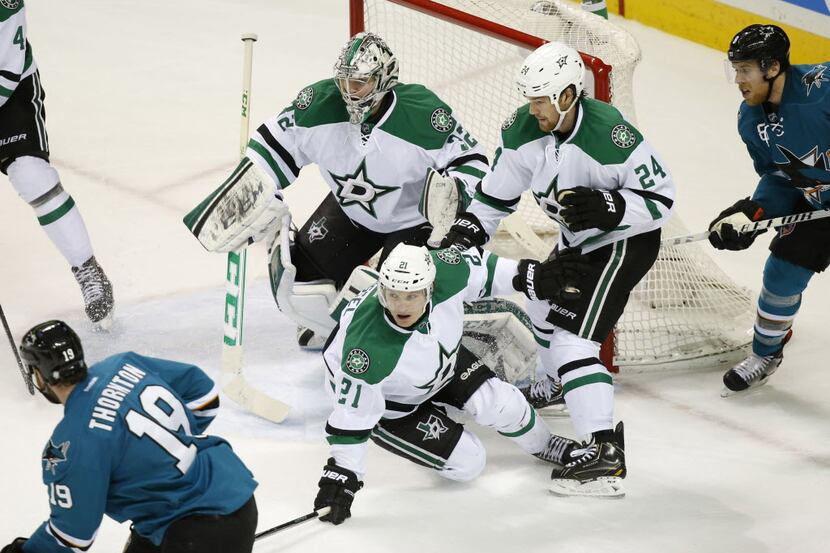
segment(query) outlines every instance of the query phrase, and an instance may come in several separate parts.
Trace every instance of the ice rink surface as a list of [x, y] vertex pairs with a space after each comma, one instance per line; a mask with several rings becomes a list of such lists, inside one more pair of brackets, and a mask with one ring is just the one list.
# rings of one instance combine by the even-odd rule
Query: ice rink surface
[[[31, 40], [44, 83], [53, 162], [87, 222], [97, 256], [115, 285], [118, 321], [110, 335], [93, 335], [82, 316], [80, 295], [70, 271], [4, 177], [0, 177], [0, 298], [17, 336], [45, 318], [64, 318], [82, 333], [89, 361], [126, 349], [195, 363], [216, 376], [220, 357], [224, 256], [205, 253], [180, 222], [183, 215], [223, 180], [236, 158], [243, 32], [259, 33], [254, 55], [252, 125], [281, 110], [307, 84], [327, 77], [348, 33], [345, 1], [220, 0], [27, 2]], [[351, 520], [339, 527], [312, 522], [256, 544], [256, 552], [410, 552], [433, 551], [472, 552], [824, 552], [830, 488], [830, 371], [821, 342], [830, 306], [830, 282], [820, 274], [807, 290], [783, 366], [768, 385], [745, 397], [720, 399], [722, 369], [616, 376], [618, 418], [626, 421], [627, 496], [621, 500], [558, 498], [546, 492], [549, 468], [486, 429], [476, 429], [488, 448], [488, 465], [480, 478], [469, 484], [452, 483], [371, 445], [365, 488], [357, 495]], [[734, 126], [740, 95], [723, 78], [723, 54], [625, 20], [615, 20], [633, 33], [644, 51], [634, 80], [640, 129], [669, 162], [679, 189], [676, 209], [692, 231], [701, 231], [718, 212], [752, 191], [757, 180]], [[251, 416], [227, 400], [211, 431], [228, 438], [257, 477], [261, 530], [310, 511], [327, 450], [322, 431], [328, 410], [320, 355], [298, 351], [293, 326], [275, 307], [265, 280], [265, 251], [252, 249], [245, 347], [246, 374], [263, 389], [296, 407], [279, 427]], [[40, 454], [61, 409], [26, 395], [8, 347], [0, 346], [0, 435], [3, 441], [0, 497], [0, 545], [31, 532], [48, 514], [48, 500], [41, 482]], [[768, 237], [746, 252], [712, 255], [738, 284], [758, 290]], [[326, 192], [314, 168], [308, 168], [286, 194], [297, 221], [303, 221]], [[92, 551], [120, 551], [129, 529], [105, 519]], [[573, 435], [568, 419], [547, 419], [556, 432]]]

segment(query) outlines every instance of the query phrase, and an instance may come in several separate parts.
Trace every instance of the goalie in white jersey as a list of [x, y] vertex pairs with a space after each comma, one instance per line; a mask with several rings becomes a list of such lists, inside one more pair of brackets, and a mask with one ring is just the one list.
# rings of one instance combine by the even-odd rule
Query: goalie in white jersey
[[430, 252], [423, 247], [401, 244], [396, 247], [381, 266], [378, 285], [367, 288], [343, 310], [339, 324], [323, 349], [327, 370], [327, 389], [334, 398], [334, 409], [325, 427], [331, 456], [324, 468], [314, 509], [331, 506], [333, 511], [321, 519], [338, 525], [350, 516], [350, 506], [366, 472], [365, 459], [370, 438], [382, 448], [413, 462], [438, 471], [439, 476], [465, 482], [476, 477], [485, 467], [485, 452], [481, 440], [447, 415], [444, 404], [468, 412], [478, 424], [496, 429], [525, 451], [548, 462], [561, 463], [577, 443], [552, 434], [516, 387], [495, 377], [494, 373], [461, 344], [465, 302], [496, 294], [512, 293], [517, 263], [473, 248], [463, 254], [454, 248]]
[[612, 106], [583, 96], [584, 65], [578, 52], [562, 43], [549, 43], [535, 50], [525, 61], [516, 78], [519, 91], [530, 101], [503, 123], [501, 144], [495, 156], [491, 173], [484, 179], [467, 212], [459, 217], [443, 242], [467, 247], [484, 244], [494, 233], [501, 219], [516, 209], [521, 193], [530, 189], [543, 211], [560, 226], [559, 242], [551, 257], [564, 262], [582, 253], [593, 269], [573, 282], [562, 294], [544, 284], [551, 272], [550, 262], [521, 261], [518, 268], [544, 367], [550, 378], [538, 380], [526, 393], [538, 408], [563, 393], [577, 434], [592, 437], [585, 451], [562, 469], [553, 471], [552, 491], [565, 494], [622, 495], [621, 479], [626, 475], [622, 423], [613, 429], [613, 379], [599, 358], [600, 347], [624, 311], [630, 292], [654, 263], [659, 248], [661, 228], [670, 215], [675, 193], [672, 178], [662, 159], [636, 129]]
[[[455, 198], [470, 198], [489, 165], [482, 148], [455, 118], [450, 107], [424, 86], [398, 82], [398, 61], [382, 38], [370, 33], [359, 33], [349, 40], [334, 66], [334, 76], [303, 88], [291, 105], [259, 126], [250, 139], [245, 158], [225, 184], [185, 218], [185, 222], [210, 251], [228, 251], [280, 228], [283, 189], [295, 182], [304, 166], [315, 163], [332, 191], [296, 233], [290, 246], [285, 236], [273, 247], [270, 267], [274, 294], [280, 309], [299, 324], [325, 337], [336, 322], [328, 314], [336, 292], [342, 288], [354, 269], [382, 250], [381, 260], [400, 242], [425, 244], [432, 228], [419, 206], [430, 169], [457, 188]], [[251, 187], [251, 194], [235, 210], [262, 211], [261, 215], [231, 214], [232, 224], [218, 226], [234, 232], [233, 242], [211, 245], [205, 237], [214, 225], [208, 221], [215, 212], [222, 218], [222, 199], [227, 189]], [[309, 338], [300, 334], [301, 345]], [[245, 175], [262, 175], [250, 180]], [[449, 221], [456, 215], [455, 205]], [[260, 207], [270, 200], [272, 206]]]

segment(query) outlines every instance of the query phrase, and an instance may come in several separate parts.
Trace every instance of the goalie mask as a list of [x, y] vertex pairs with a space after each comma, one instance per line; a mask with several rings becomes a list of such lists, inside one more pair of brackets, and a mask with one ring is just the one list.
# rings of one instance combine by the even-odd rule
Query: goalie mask
[[395, 56], [383, 40], [375, 34], [362, 32], [352, 37], [343, 49], [334, 67], [335, 82], [345, 102], [352, 124], [361, 124], [380, 102], [385, 94], [398, 83], [398, 65]]
[[24, 335], [19, 348], [21, 358], [28, 372], [29, 379], [33, 379], [37, 388], [50, 402], [60, 403], [49, 386], [74, 384], [86, 378], [87, 368], [81, 343], [79, 337], [65, 322], [53, 320], [35, 326]]
[[392, 251], [380, 267], [378, 283], [378, 295], [380, 303], [392, 316], [396, 324], [406, 328], [413, 325], [423, 314], [431, 298], [436, 273], [436, 269], [429, 251], [424, 247], [399, 244]]
[[539, 47], [526, 58], [518, 72], [515, 80], [519, 93], [528, 98], [541, 97], [547, 96], [559, 114], [561, 123], [563, 115], [572, 109], [576, 102], [575, 100], [568, 109], [563, 112], [560, 107], [558, 101], [562, 94], [568, 87], [573, 86], [576, 99], [580, 96], [584, 87], [585, 72], [584, 63], [580, 55], [576, 50], [565, 44], [556, 42], [550, 42]]

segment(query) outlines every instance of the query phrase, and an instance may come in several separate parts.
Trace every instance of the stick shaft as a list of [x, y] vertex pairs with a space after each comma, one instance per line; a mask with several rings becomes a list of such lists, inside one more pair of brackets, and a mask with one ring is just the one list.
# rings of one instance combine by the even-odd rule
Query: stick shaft
[[[830, 209], [822, 209], [758, 221], [740, 226], [736, 230], [741, 233], [745, 233], [793, 224], [830, 217]], [[661, 241], [661, 247], [674, 246], [704, 240], [711, 234], [709, 230], [696, 234], [665, 239]]]
[[0, 307], [0, 318], [10, 345], [22, 376], [26, 385], [28, 392], [32, 395], [34, 395], [34, 386], [32, 381], [22, 362], [4, 312], [1, 304]]
[[329, 513], [331, 509], [330, 507], [325, 507], [319, 510], [309, 513], [292, 520], [256, 534], [254, 539], [257, 540], [272, 535], [279, 532], [325, 515]]

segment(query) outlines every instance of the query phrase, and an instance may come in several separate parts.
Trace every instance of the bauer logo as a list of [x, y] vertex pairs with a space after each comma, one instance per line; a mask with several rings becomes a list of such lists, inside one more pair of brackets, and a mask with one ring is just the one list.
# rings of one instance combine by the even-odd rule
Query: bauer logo
[[519, 110], [514, 110], [512, 114], [503, 122], [501, 126], [502, 130], [506, 130], [510, 128], [514, 123], [516, 119], [518, 111]]
[[304, 110], [308, 108], [311, 104], [313, 100], [314, 92], [313, 88], [309, 87], [306, 87], [299, 93], [295, 101], [295, 105], [297, 109]]
[[618, 124], [611, 130], [611, 138], [615, 145], [621, 148], [629, 148], [635, 144], [636, 140], [636, 136], [630, 127], [624, 124]]
[[455, 123], [453, 118], [444, 108], [438, 108], [431, 114], [431, 123], [433, 127], [440, 132], [448, 132], [453, 129]]
[[436, 255], [440, 260], [448, 264], [453, 265], [458, 265], [461, 261], [461, 255], [457, 250], [453, 248], [443, 250], [439, 250]]
[[362, 374], [369, 370], [370, 362], [369, 357], [363, 349], [355, 348], [348, 353], [345, 363], [345, 368], [350, 372], [354, 374]]

